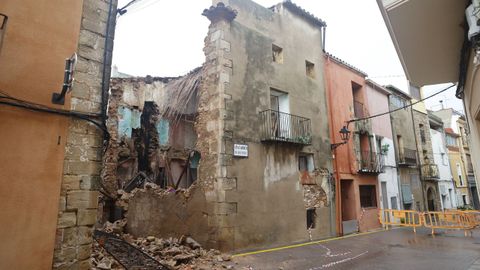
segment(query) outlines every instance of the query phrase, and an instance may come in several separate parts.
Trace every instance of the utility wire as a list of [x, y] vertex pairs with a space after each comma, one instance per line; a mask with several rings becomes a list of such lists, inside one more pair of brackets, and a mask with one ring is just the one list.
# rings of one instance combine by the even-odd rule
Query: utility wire
[[141, 1], [142, 0], [132, 0], [124, 6], [118, 9], [117, 12], [121, 15], [122, 15], [126, 12], [126, 8], [127, 8], [136, 2]]
[[93, 124], [101, 130], [109, 137], [109, 134], [105, 126], [92, 119], [102, 116], [97, 114], [91, 114], [68, 110], [59, 109], [50, 107], [40, 104], [15, 98], [11, 96], [0, 90], [0, 105], [3, 105], [20, 108], [28, 110], [47, 113], [71, 117], [83, 120], [89, 122]]
[[371, 116], [362, 118], [352, 119], [347, 121], [347, 124], [350, 123], [369, 119], [374, 118], [392, 113], [400, 110], [405, 109], [421, 102], [423, 102], [423, 101], [439, 94], [446, 91], [456, 85], [457, 84], [452, 84], [446, 88], [435, 93], [425, 98], [419, 100], [415, 102], [405, 106], [389, 111]]

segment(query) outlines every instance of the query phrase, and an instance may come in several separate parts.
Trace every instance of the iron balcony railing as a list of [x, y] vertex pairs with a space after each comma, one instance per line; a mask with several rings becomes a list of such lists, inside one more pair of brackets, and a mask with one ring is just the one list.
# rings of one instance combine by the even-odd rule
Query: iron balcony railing
[[354, 100], [354, 114], [356, 118], [362, 118], [366, 117], [366, 115], [363, 103], [362, 103], [358, 101]]
[[357, 151], [357, 157], [358, 171], [362, 173], [379, 173], [383, 172], [384, 166], [384, 156], [381, 154], [375, 152], [367, 151]]
[[437, 165], [435, 164], [426, 164], [422, 165], [422, 174], [423, 178], [428, 179], [438, 179], [439, 177], [439, 170]]
[[310, 119], [273, 110], [261, 111], [259, 115], [262, 124], [261, 129], [261, 141], [272, 141], [285, 142], [306, 145], [310, 145], [312, 140], [311, 135], [311, 123]]
[[400, 151], [399, 156], [399, 164], [404, 165], [416, 165], [417, 163], [417, 157], [416, 150], [405, 148], [404, 148]]

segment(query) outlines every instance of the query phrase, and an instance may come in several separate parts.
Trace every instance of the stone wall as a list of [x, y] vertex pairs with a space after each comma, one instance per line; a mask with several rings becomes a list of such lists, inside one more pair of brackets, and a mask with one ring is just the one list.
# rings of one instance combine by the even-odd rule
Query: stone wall
[[[97, 213], [100, 177], [102, 162], [103, 134], [101, 130], [86, 121], [78, 120], [72, 120], [69, 125], [64, 165], [64, 174], [62, 182], [54, 257], [52, 269], [90, 269], [89, 259], [93, 240], [92, 235]], [[84, 0], [78, 50], [78, 60], [74, 74], [75, 82], [71, 94], [71, 109], [77, 111], [97, 114], [101, 114], [102, 88], [102, 72], [104, 63], [108, 66], [106, 70], [110, 70], [113, 42], [114, 26], [110, 27], [110, 46], [107, 50], [108, 58], [106, 64], [103, 57], [108, 15], [110, 6], [108, 0]], [[111, 22], [114, 25], [116, 14], [117, 1], [113, 0]]]
[[230, 22], [236, 15], [234, 11], [224, 6], [217, 7], [203, 13], [212, 21], [205, 42], [204, 52], [207, 60], [204, 64], [197, 121], [194, 126], [198, 136], [196, 148], [203, 155], [199, 167], [198, 175], [201, 180], [200, 185], [205, 190], [209, 211], [208, 222], [209, 230], [208, 245], [222, 249], [233, 249], [233, 244], [231, 236], [232, 216], [237, 212], [237, 203], [233, 201], [225, 201], [225, 190], [236, 189], [236, 179], [227, 176], [227, 166], [231, 165], [232, 153], [228, 153], [229, 150], [233, 151], [232, 137], [233, 133], [228, 127], [228, 121], [232, 116], [227, 108], [231, 103], [231, 96], [228, 92], [233, 63], [229, 56], [230, 44], [225, 38], [225, 33], [230, 29]]

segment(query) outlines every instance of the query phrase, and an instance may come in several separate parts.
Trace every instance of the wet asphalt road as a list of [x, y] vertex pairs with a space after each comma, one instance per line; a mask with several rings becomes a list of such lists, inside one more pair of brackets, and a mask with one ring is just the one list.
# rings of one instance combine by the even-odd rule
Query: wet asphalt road
[[465, 237], [463, 231], [456, 231], [440, 232], [434, 237], [430, 236], [430, 231], [426, 229], [419, 229], [415, 235], [411, 229], [405, 228], [379, 232], [299, 247], [234, 258], [236, 269], [252, 269], [256, 270], [281, 269], [312, 270], [329, 269], [370, 269], [429, 270], [478, 269], [471, 265], [480, 257], [480, 230], [474, 230], [472, 237]]

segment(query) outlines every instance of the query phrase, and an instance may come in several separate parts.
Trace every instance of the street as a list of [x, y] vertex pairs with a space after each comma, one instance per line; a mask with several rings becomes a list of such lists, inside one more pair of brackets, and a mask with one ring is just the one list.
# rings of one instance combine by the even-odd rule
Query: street
[[428, 229], [419, 229], [415, 235], [409, 228], [369, 233], [345, 238], [314, 242], [306, 245], [244, 256], [240, 254], [233, 259], [241, 269], [252, 269], [256, 270], [279, 269], [317, 270], [324, 269], [407, 269], [417, 270], [426, 269], [446, 269], [464, 269], [475, 270], [480, 269], [480, 261], [475, 263], [480, 257], [480, 230], [473, 230], [473, 236], [465, 237], [463, 231], [456, 231], [438, 232], [433, 238]]

